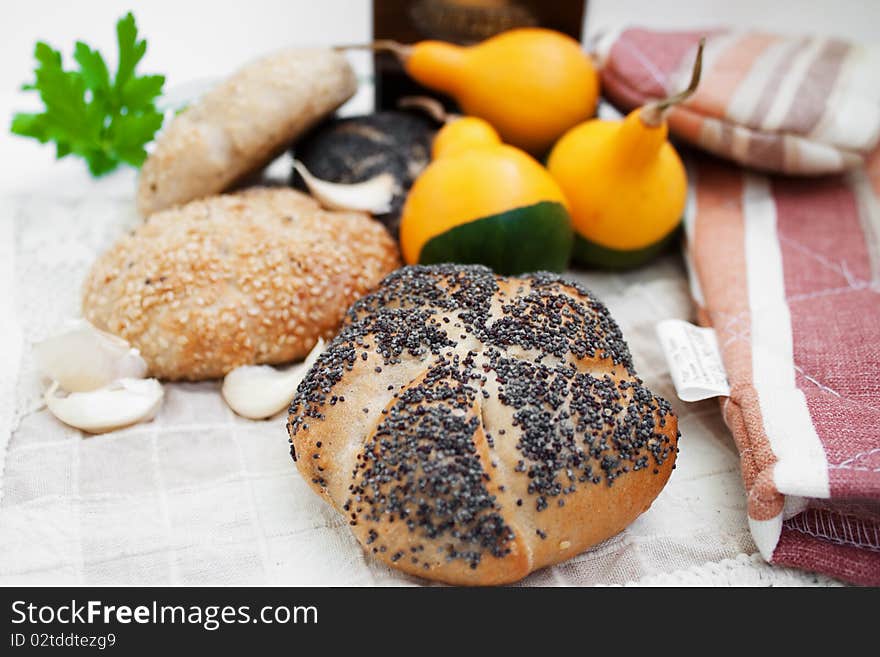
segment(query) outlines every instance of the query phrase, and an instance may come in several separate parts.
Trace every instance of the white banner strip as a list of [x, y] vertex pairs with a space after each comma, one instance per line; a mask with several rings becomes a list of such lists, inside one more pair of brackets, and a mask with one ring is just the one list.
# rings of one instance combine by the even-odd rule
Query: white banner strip
[[771, 447], [778, 459], [774, 472], [774, 483], [781, 494], [827, 499], [830, 494], [826, 455], [813, 425], [804, 395], [796, 386], [790, 313], [786, 299], [782, 257], [777, 234], [776, 209], [768, 180], [764, 177], [748, 175], [744, 190], [745, 247], [751, 326], [753, 380], [758, 396], [765, 429]]

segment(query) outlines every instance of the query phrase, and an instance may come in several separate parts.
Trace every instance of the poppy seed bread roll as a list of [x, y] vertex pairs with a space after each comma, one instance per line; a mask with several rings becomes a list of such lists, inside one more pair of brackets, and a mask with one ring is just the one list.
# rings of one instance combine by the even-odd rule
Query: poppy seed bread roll
[[237, 366], [248, 364], [274, 364], [303, 358], [320, 338], [332, 338], [351, 303], [375, 287], [382, 278], [400, 264], [396, 246], [382, 225], [362, 213], [323, 211], [311, 197], [287, 188], [256, 188], [233, 194], [215, 196], [154, 214], [100, 257], [84, 282], [83, 315], [97, 327], [124, 338], [140, 350], [153, 377], [194, 380], [221, 377]]
[[389, 275], [376, 291], [353, 305], [340, 332], [302, 381], [290, 408], [288, 424], [293, 460], [310, 485], [345, 517], [365, 550], [388, 564], [409, 573], [454, 584], [497, 584], [515, 581], [537, 569], [568, 558], [619, 532], [649, 507], [670, 476], [677, 450], [677, 421], [668, 402], [652, 394], [637, 377], [620, 330], [604, 306], [581, 287], [546, 272], [509, 279], [480, 266], [410, 266]]
[[286, 49], [251, 62], [214, 88], [177, 116], [158, 136], [154, 151], [149, 155], [140, 172], [137, 196], [138, 211], [145, 217], [159, 210], [224, 191], [241, 178], [265, 165], [281, 152], [295, 139], [334, 111], [355, 93], [357, 85], [355, 75], [344, 54], [327, 49]]
[[[332, 182], [347, 184], [363, 182], [383, 173], [389, 173], [394, 177], [396, 184], [389, 211], [373, 217], [382, 222], [395, 239], [399, 234], [400, 214], [408, 192], [416, 178], [430, 162], [431, 144], [437, 128], [434, 120], [418, 112], [410, 111], [386, 110], [363, 116], [332, 119], [319, 126], [294, 144], [294, 154], [316, 178]], [[297, 189], [306, 190], [305, 182], [294, 168], [292, 182]]]

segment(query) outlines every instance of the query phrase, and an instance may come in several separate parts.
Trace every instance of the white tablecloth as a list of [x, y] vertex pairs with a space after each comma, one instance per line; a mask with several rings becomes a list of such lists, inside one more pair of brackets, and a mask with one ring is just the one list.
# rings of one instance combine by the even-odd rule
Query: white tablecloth
[[[0, 550], [0, 584], [227, 584], [399, 585], [421, 583], [365, 557], [342, 519], [308, 489], [289, 458], [284, 417], [258, 423], [236, 417], [223, 403], [217, 382], [167, 385], [165, 405], [155, 421], [105, 435], [88, 437], [57, 422], [41, 404], [44, 384], [34, 369], [30, 346], [67, 318], [78, 315], [81, 280], [98, 253], [138, 222], [133, 206], [134, 173], [127, 169], [95, 183], [74, 161], [54, 165], [39, 183], [0, 195]], [[668, 256], [649, 267], [627, 274], [572, 273], [608, 304], [630, 344], [637, 369], [652, 389], [673, 401], [683, 435], [677, 469], [652, 508], [621, 534], [561, 565], [535, 573], [523, 582], [529, 585], [650, 584], [833, 584], [825, 577], [767, 566], [758, 557], [749, 533], [736, 451], [713, 400], [688, 405], [677, 401], [653, 330], [657, 320], [691, 315], [686, 279], [678, 257]]]
[[[97, 254], [137, 221], [132, 204], [134, 175], [128, 170], [94, 183], [77, 160], [53, 162], [50, 148], [10, 138], [0, 129], [0, 583], [128, 583], [418, 584], [364, 557], [342, 520], [306, 488], [289, 458], [283, 419], [255, 423], [235, 417], [223, 404], [216, 383], [167, 385], [165, 405], [156, 421], [104, 436], [87, 437], [56, 422], [40, 405], [43, 386], [33, 368], [31, 344], [78, 311], [80, 282]], [[713, 401], [687, 405], [676, 401], [652, 328], [659, 319], [691, 315], [685, 277], [678, 259], [670, 256], [638, 272], [622, 275], [576, 274], [606, 302], [624, 330], [639, 370], [651, 388], [673, 400], [683, 435], [677, 470], [651, 509], [620, 535], [562, 565], [531, 575], [525, 584], [831, 584], [828, 579], [761, 563], [748, 532], [736, 451]], [[254, 0], [244, 9], [236, 4], [133, 0], [131, 5], [150, 44], [143, 71], [166, 73], [172, 93], [188, 80], [211, 79], [259, 53], [293, 43], [357, 43], [369, 39], [369, 3]], [[0, 34], [0, 114], [5, 122], [13, 109], [35, 109], [39, 104], [16, 90], [32, 71], [32, 46], [37, 37], [62, 48], [68, 62], [75, 37], [114, 53], [112, 22], [126, 10], [110, 0], [70, 3], [36, 0], [8, 6]], [[822, 30], [862, 39], [871, 37], [871, 12], [863, 4], [845, 3], [830, 17], [821, 2], [804, 3], [796, 15], [781, 5], [776, 9], [756, 0], [734, 4], [717, 1], [700, 4], [677, 0], [654, 10], [635, 0], [590, 0], [588, 29], [631, 22], [681, 27], [718, 22], [776, 27], [792, 31], [814, 31], [823, 16]], [[369, 92], [361, 92], [349, 109], [369, 110]], [[354, 58], [359, 75], [369, 74], [366, 55]], [[211, 30], [203, 30], [206, 14], [211, 13]]]

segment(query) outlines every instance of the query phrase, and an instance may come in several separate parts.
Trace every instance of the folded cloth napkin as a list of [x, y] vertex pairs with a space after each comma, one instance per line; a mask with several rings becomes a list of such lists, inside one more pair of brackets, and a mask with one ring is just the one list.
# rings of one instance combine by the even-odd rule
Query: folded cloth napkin
[[880, 148], [863, 167], [841, 175], [812, 179], [764, 177], [703, 156], [691, 168], [691, 193], [686, 214], [687, 254], [701, 323], [715, 328], [731, 387], [730, 397], [723, 400], [724, 416], [739, 448], [743, 478], [748, 492], [748, 515], [753, 536], [765, 560], [821, 572], [859, 584], [880, 585]]
[[706, 35], [702, 81], [696, 93], [686, 102], [670, 111], [669, 130], [676, 136], [724, 158], [764, 171], [803, 175], [838, 172], [862, 165], [880, 138], [880, 49], [855, 45], [831, 38], [782, 36], [754, 31], [708, 30], [689, 32], [657, 32], [639, 28], [606, 33], [595, 43], [602, 70], [603, 93], [618, 107], [628, 111], [651, 99], [663, 98], [687, 87], [699, 38]]

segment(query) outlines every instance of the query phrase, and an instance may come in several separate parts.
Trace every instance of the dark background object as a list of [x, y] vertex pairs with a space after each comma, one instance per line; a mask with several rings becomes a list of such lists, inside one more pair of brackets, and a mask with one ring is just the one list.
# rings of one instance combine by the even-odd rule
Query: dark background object
[[[436, 121], [417, 110], [410, 111], [390, 110], [364, 116], [330, 119], [315, 128], [294, 147], [294, 156], [305, 164], [306, 168], [319, 179], [340, 183], [353, 183], [365, 181], [384, 172], [390, 172], [396, 180], [398, 188], [393, 199], [391, 212], [376, 216], [396, 239], [398, 234], [400, 214], [406, 195], [416, 177], [429, 162], [433, 137], [439, 127]], [[305, 184], [300, 175], [294, 170], [291, 183], [294, 187], [306, 191]]]
[[[389, 39], [408, 44], [427, 39], [438, 39], [461, 44], [471, 44], [515, 27], [538, 26], [558, 30], [580, 41], [586, 0], [373, 0], [373, 40]], [[395, 108], [398, 98], [406, 96], [431, 95], [443, 101], [449, 111], [457, 110], [452, 99], [427, 90], [410, 79], [395, 56], [389, 53], [374, 53], [375, 89], [375, 108], [380, 109]]]

